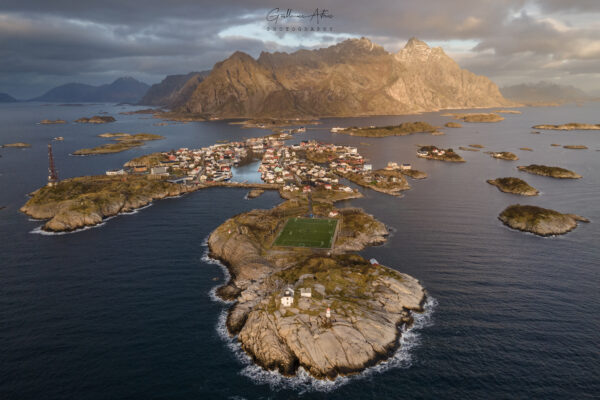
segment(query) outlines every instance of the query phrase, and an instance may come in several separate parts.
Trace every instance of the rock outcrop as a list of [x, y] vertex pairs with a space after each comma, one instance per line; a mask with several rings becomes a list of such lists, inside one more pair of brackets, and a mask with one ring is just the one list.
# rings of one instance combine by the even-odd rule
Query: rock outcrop
[[562, 168], [558, 167], [539, 165], [534, 164], [527, 166], [517, 166], [518, 170], [538, 175], [561, 179], [578, 179], [582, 178], [582, 176], [572, 171]]
[[511, 152], [502, 151], [504, 152], [491, 152], [487, 153], [490, 154], [492, 158], [509, 161], [514, 161], [519, 160], [518, 156]]
[[594, 124], [576, 123], [572, 122], [570, 123], [556, 125], [550, 124], [535, 125], [531, 128], [535, 129], [550, 130], [561, 130], [565, 131], [582, 130], [600, 130], [600, 124]]
[[238, 117], [275, 117], [279, 118], [300, 117], [375, 115], [412, 113], [450, 108], [494, 107], [513, 105], [500, 94], [497, 86], [487, 78], [462, 69], [440, 48], [431, 48], [417, 39], [412, 38], [400, 52], [392, 55], [366, 38], [348, 40], [327, 48], [315, 50], [302, 50], [292, 53], [262, 53], [257, 60], [244, 53], [237, 52], [225, 60], [216, 64], [210, 74], [199, 84], [178, 111], [198, 115], [208, 115], [219, 118]]
[[525, 182], [525, 181], [518, 178], [510, 177], [504, 178], [499, 178], [492, 180], [487, 180], [487, 183], [497, 187], [501, 191], [507, 193], [517, 194], [525, 196], [535, 196], [539, 194], [539, 191]]
[[[235, 301], [228, 314], [227, 325], [229, 332], [237, 335], [243, 349], [262, 367], [291, 376], [301, 366], [313, 376], [319, 378], [333, 378], [340, 374], [355, 373], [388, 357], [399, 345], [400, 327], [412, 324], [411, 312], [421, 312], [426, 292], [414, 278], [379, 265], [373, 265], [360, 256], [343, 254], [347, 251], [358, 251], [371, 244], [380, 244], [386, 240], [387, 230], [383, 224], [359, 209], [339, 209], [339, 232], [332, 252], [315, 252], [307, 248], [285, 249], [270, 247], [286, 218], [304, 212], [305, 206], [290, 200], [271, 210], [254, 210], [237, 216], [225, 222], [210, 235], [208, 242], [212, 256], [227, 264], [232, 279], [217, 291], [220, 296]], [[289, 287], [296, 289], [292, 306], [284, 307], [280, 301], [282, 290]], [[311, 290], [311, 297], [304, 297], [299, 294], [301, 288]], [[315, 209], [320, 210], [323, 205], [317, 205]]]
[[530, 205], [517, 205], [508, 206], [498, 217], [505, 225], [517, 230], [533, 233], [540, 236], [549, 236], [563, 234], [569, 232], [577, 227], [578, 221], [583, 222], [589, 222], [589, 220], [576, 214], [565, 214], [552, 210]]
[[43, 187], [34, 192], [28, 202], [19, 210], [33, 218], [48, 220], [41, 228], [46, 231], [59, 232], [70, 231], [99, 224], [106, 218], [125, 212], [129, 212], [147, 205], [155, 200], [180, 195], [186, 193], [192, 189], [182, 185], [174, 184], [163, 181], [131, 176], [124, 180], [118, 176], [93, 176], [73, 178], [61, 181], [54, 187]]
[[101, 124], [113, 122], [117, 121], [114, 117], [110, 116], [94, 116], [92, 117], [83, 117], [76, 120], [75, 121], [75, 122], [80, 123]]

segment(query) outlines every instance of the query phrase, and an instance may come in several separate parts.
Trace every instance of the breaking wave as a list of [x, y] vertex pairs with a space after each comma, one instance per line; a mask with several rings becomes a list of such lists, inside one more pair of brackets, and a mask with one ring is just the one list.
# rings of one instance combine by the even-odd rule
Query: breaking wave
[[[224, 300], [218, 296], [216, 292], [219, 287], [226, 283], [230, 280], [231, 276], [227, 267], [223, 263], [216, 259], [210, 257], [209, 252], [208, 241], [209, 235], [203, 240], [202, 244], [206, 249], [201, 257], [201, 261], [205, 263], [219, 266], [222, 271], [224, 276], [222, 281], [218, 284], [211, 288], [209, 292], [209, 296], [211, 299], [213, 301], [225, 304], [232, 304], [233, 301]], [[226, 308], [224, 311], [226, 312]]]

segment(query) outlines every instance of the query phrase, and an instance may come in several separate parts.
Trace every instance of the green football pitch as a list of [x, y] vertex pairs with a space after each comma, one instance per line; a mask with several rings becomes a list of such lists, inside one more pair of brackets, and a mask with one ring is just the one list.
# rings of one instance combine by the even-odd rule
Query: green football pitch
[[322, 219], [300, 218], [290, 218], [287, 222], [274, 243], [275, 246], [305, 247], [324, 248], [331, 248], [333, 238], [337, 224], [337, 219]]

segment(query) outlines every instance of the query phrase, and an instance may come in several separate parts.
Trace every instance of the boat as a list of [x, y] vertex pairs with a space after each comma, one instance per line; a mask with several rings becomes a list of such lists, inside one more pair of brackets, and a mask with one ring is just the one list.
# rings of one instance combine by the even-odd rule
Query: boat
[[64, 137], [60, 136], [58, 137], [54, 137], [53, 140], [58, 141], [63, 141], [64, 139]]

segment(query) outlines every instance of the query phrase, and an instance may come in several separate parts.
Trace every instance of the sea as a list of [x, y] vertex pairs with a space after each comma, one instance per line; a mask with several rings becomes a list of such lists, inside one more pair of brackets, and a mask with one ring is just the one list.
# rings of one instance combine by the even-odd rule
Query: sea
[[[505, 114], [504, 122], [463, 124], [461, 129], [442, 128], [446, 135], [416, 134], [402, 137], [364, 138], [330, 133], [330, 127], [388, 125], [420, 120], [439, 126], [451, 120], [438, 112], [415, 115], [324, 119], [289, 141], [316, 140], [356, 146], [376, 169], [390, 161], [409, 163], [430, 175], [426, 180], [410, 181], [412, 189], [397, 198], [361, 188], [364, 198], [338, 203], [339, 207], [361, 207], [389, 226], [391, 234], [386, 245], [366, 249], [361, 255], [418, 278], [429, 294], [424, 313], [417, 316], [414, 327], [403, 334], [399, 351], [388, 361], [357, 375], [324, 382], [310, 378], [303, 370], [291, 379], [255, 367], [223, 325], [229, 305], [215, 298], [214, 289], [228, 278], [224, 267], [207, 255], [206, 239], [212, 230], [234, 215], [256, 208], [271, 208], [282, 201], [274, 191], [248, 201], [244, 189], [214, 188], [156, 202], [132, 213], [116, 216], [95, 227], [68, 234], [49, 234], [39, 231], [42, 223], [18, 212], [30, 193], [47, 183], [47, 144], [51, 142], [59, 178], [104, 173], [139, 155], [183, 147], [198, 148], [223, 140], [236, 140], [267, 135], [268, 131], [232, 125], [226, 121], [156, 124], [159, 120], [143, 114], [121, 115], [142, 107], [108, 104], [67, 105], [32, 103], [0, 104], [0, 144], [22, 141], [33, 145], [28, 149], [0, 148], [0, 238], [0, 399], [569, 399], [600, 398], [600, 131], [544, 131], [532, 135], [532, 125], [544, 123], [599, 123], [600, 103], [519, 109], [523, 114]], [[508, 229], [496, 217], [506, 206], [517, 203], [537, 205], [587, 217], [592, 221], [563, 236], [545, 238]], [[121, 153], [83, 157], [71, 155], [75, 150], [108, 142], [96, 135], [107, 132], [156, 133], [166, 138]], [[502, 193], [485, 180], [510, 176], [522, 178], [542, 192], [535, 198]], [[519, 172], [515, 166], [535, 163], [563, 167], [584, 175], [581, 180], [558, 180]], [[467, 162], [449, 163], [416, 158], [418, 144], [454, 148]], [[103, 125], [75, 124], [75, 118], [112, 114], [118, 121]], [[483, 151], [512, 151], [520, 161], [495, 160]], [[237, 171], [239, 180], [256, 180], [256, 164]], [[457, 150], [471, 143], [486, 146], [479, 153]], [[70, 122], [60, 125], [39, 125], [40, 120], [61, 118]], [[573, 150], [551, 145], [586, 145], [588, 150]]]

